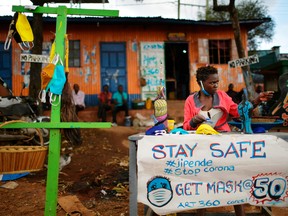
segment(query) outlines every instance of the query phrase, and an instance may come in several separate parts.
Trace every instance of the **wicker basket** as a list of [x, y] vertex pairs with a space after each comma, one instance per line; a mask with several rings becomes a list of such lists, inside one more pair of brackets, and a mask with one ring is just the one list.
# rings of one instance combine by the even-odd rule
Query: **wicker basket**
[[[41, 146], [0, 146], [0, 174], [8, 174], [28, 172], [38, 171], [42, 169], [48, 152], [48, 147], [44, 146], [43, 138], [40, 130], [36, 128], [36, 132], [38, 133], [40, 140]], [[16, 122], [25, 122], [20, 120], [16, 120], [10, 121], [4, 123], [0, 125], [0, 129], [4, 125], [10, 124]]]
[[47, 153], [48, 147], [40, 146], [1, 146], [0, 149], [0, 174], [16, 173], [29, 172], [38, 171], [42, 169], [44, 165], [45, 160]]

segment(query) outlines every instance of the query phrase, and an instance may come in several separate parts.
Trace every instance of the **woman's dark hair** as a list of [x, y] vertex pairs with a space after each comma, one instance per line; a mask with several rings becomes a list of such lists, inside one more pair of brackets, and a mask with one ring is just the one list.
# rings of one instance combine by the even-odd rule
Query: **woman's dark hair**
[[209, 65], [207, 66], [199, 67], [196, 72], [196, 77], [197, 83], [200, 83], [200, 81], [204, 81], [208, 79], [209, 75], [214, 74], [218, 74], [218, 70], [214, 67]]

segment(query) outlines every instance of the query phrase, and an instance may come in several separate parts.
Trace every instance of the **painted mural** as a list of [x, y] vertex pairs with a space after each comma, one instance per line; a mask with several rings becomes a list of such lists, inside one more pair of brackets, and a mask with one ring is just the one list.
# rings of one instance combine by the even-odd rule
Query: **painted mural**
[[146, 85], [142, 87], [142, 100], [146, 100], [148, 98], [152, 99], [156, 98], [157, 90], [157, 86], [164, 86], [165, 88], [165, 79], [164, 48], [164, 43], [162, 42], [142, 42], [141, 45], [141, 58], [140, 62], [141, 72], [141, 77], [143, 77], [146, 81]]

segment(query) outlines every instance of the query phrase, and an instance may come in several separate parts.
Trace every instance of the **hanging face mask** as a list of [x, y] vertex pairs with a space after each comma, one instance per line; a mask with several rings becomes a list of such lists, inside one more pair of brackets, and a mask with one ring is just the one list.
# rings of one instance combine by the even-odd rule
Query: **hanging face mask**
[[55, 68], [54, 73], [52, 79], [49, 83], [46, 89], [47, 90], [54, 94], [61, 95], [64, 87], [65, 81], [66, 83], [66, 78], [65, 74], [64, 67], [63, 65], [56, 65]]
[[42, 101], [40, 102], [46, 103], [46, 89], [50, 81], [52, 80], [56, 66], [56, 65], [59, 60], [59, 56], [58, 54], [54, 56], [50, 63], [44, 67], [43, 68], [41, 72], [41, 91], [39, 93], [39, 99]]
[[4, 50], [8, 50], [10, 46], [12, 38], [13, 37], [18, 44], [22, 50], [28, 50], [32, 49], [34, 45], [33, 40], [34, 40], [34, 36], [29, 22], [26, 16], [23, 14], [19, 12], [15, 12], [13, 19], [10, 24], [8, 33], [4, 46]]
[[64, 70], [64, 66], [62, 65], [56, 65], [52, 79], [49, 83], [46, 89], [46, 91], [50, 90], [50, 103], [55, 106], [59, 104], [58, 103], [56, 105], [55, 102], [57, 99], [57, 94], [59, 97], [59, 102], [60, 104], [62, 91], [63, 90], [66, 80], [65, 72]]
[[53, 77], [56, 65], [59, 60], [59, 55], [55, 55], [51, 62], [46, 66], [42, 69], [41, 74], [41, 89], [46, 89], [47, 86], [52, 79], [52, 77]]
[[210, 96], [210, 93], [207, 92], [204, 87], [202, 80], [200, 80], [201, 90], [206, 96]]
[[[55, 106], [59, 104], [58, 103], [56, 105], [55, 103], [57, 100], [57, 94], [59, 97], [59, 102], [60, 104], [62, 91], [66, 82], [66, 77], [63, 64], [61, 59], [57, 53], [56, 56], [50, 66], [49, 69], [49, 75], [48, 79], [51, 75], [51, 68], [53, 68], [51, 65], [54, 65], [54, 68], [52, 79], [49, 81], [45, 89], [42, 90], [41, 95], [39, 95], [40, 98], [43, 103], [45, 101], [44, 96], [46, 99], [46, 92], [50, 91], [49, 92], [50, 104]], [[47, 82], [42, 81], [42, 88], [44, 88]], [[60, 60], [60, 64], [57, 64], [58, 60]]]

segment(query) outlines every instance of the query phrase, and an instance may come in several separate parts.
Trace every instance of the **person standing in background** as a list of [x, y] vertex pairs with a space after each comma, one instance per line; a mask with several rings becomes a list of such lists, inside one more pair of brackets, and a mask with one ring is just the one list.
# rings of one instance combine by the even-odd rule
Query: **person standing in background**
[[78, 84], [74, 84], [73, 87], [72, 96], [73, 94], [73, 100], [76, 108], [76, 112], [78, 115], [78, 112], [85, 109], [85, 94], [84, 92], [80, 90], [80, 88]]
[[118, 85], [118, 91], [113, 94], [112, 99], [114, 106], [112, 113], [113, 119], [112, 126], [117, 126], [117, 122], [116, 117], [118, 112], [121, 111], [125, 111], [125, 117], [128, 116], [128, 102], [127, 104], [128, 97], [127, 93], [123, 91], [123, 85]]
[[258, 84], [255, 88], [256, 96], [257, 98], [259, 96], [261, 92], [264, 92], [263, 86], [259, 85]]
[[[266, 107], [266, 101], [261, 101], [258, 107], [256, 107], [253, 111], [253, 115], [256, 116], [262, 116], [264, 114], [264, 110], [265, 108], [263, 107]], [[255, 96], [258, 97], [263, 91], [264, 93], [264, 90], [262, 86], [261, 85], [257, 85], [256, 87], [255, 85]]]
[[228, 91], [225, 92], [232, 98], [232, 99], [235, 103], [240, 104], [238, 103], [242, 100], [239, 100], [238, 96], [238, 92], [234, 91], [234, 84], [232, 83], [231, 82], [228, 86]]
[[106, 112], [109, 110], [111, 110], [111, 106], [112, 94], [113, 93], [109, 92], [109, 87], [108, 85], [104, 85], [103, 87], [103, 91], [100, 93], [98, 97], [99, 101], [98, 117], [99, 121], [106, 122]]

